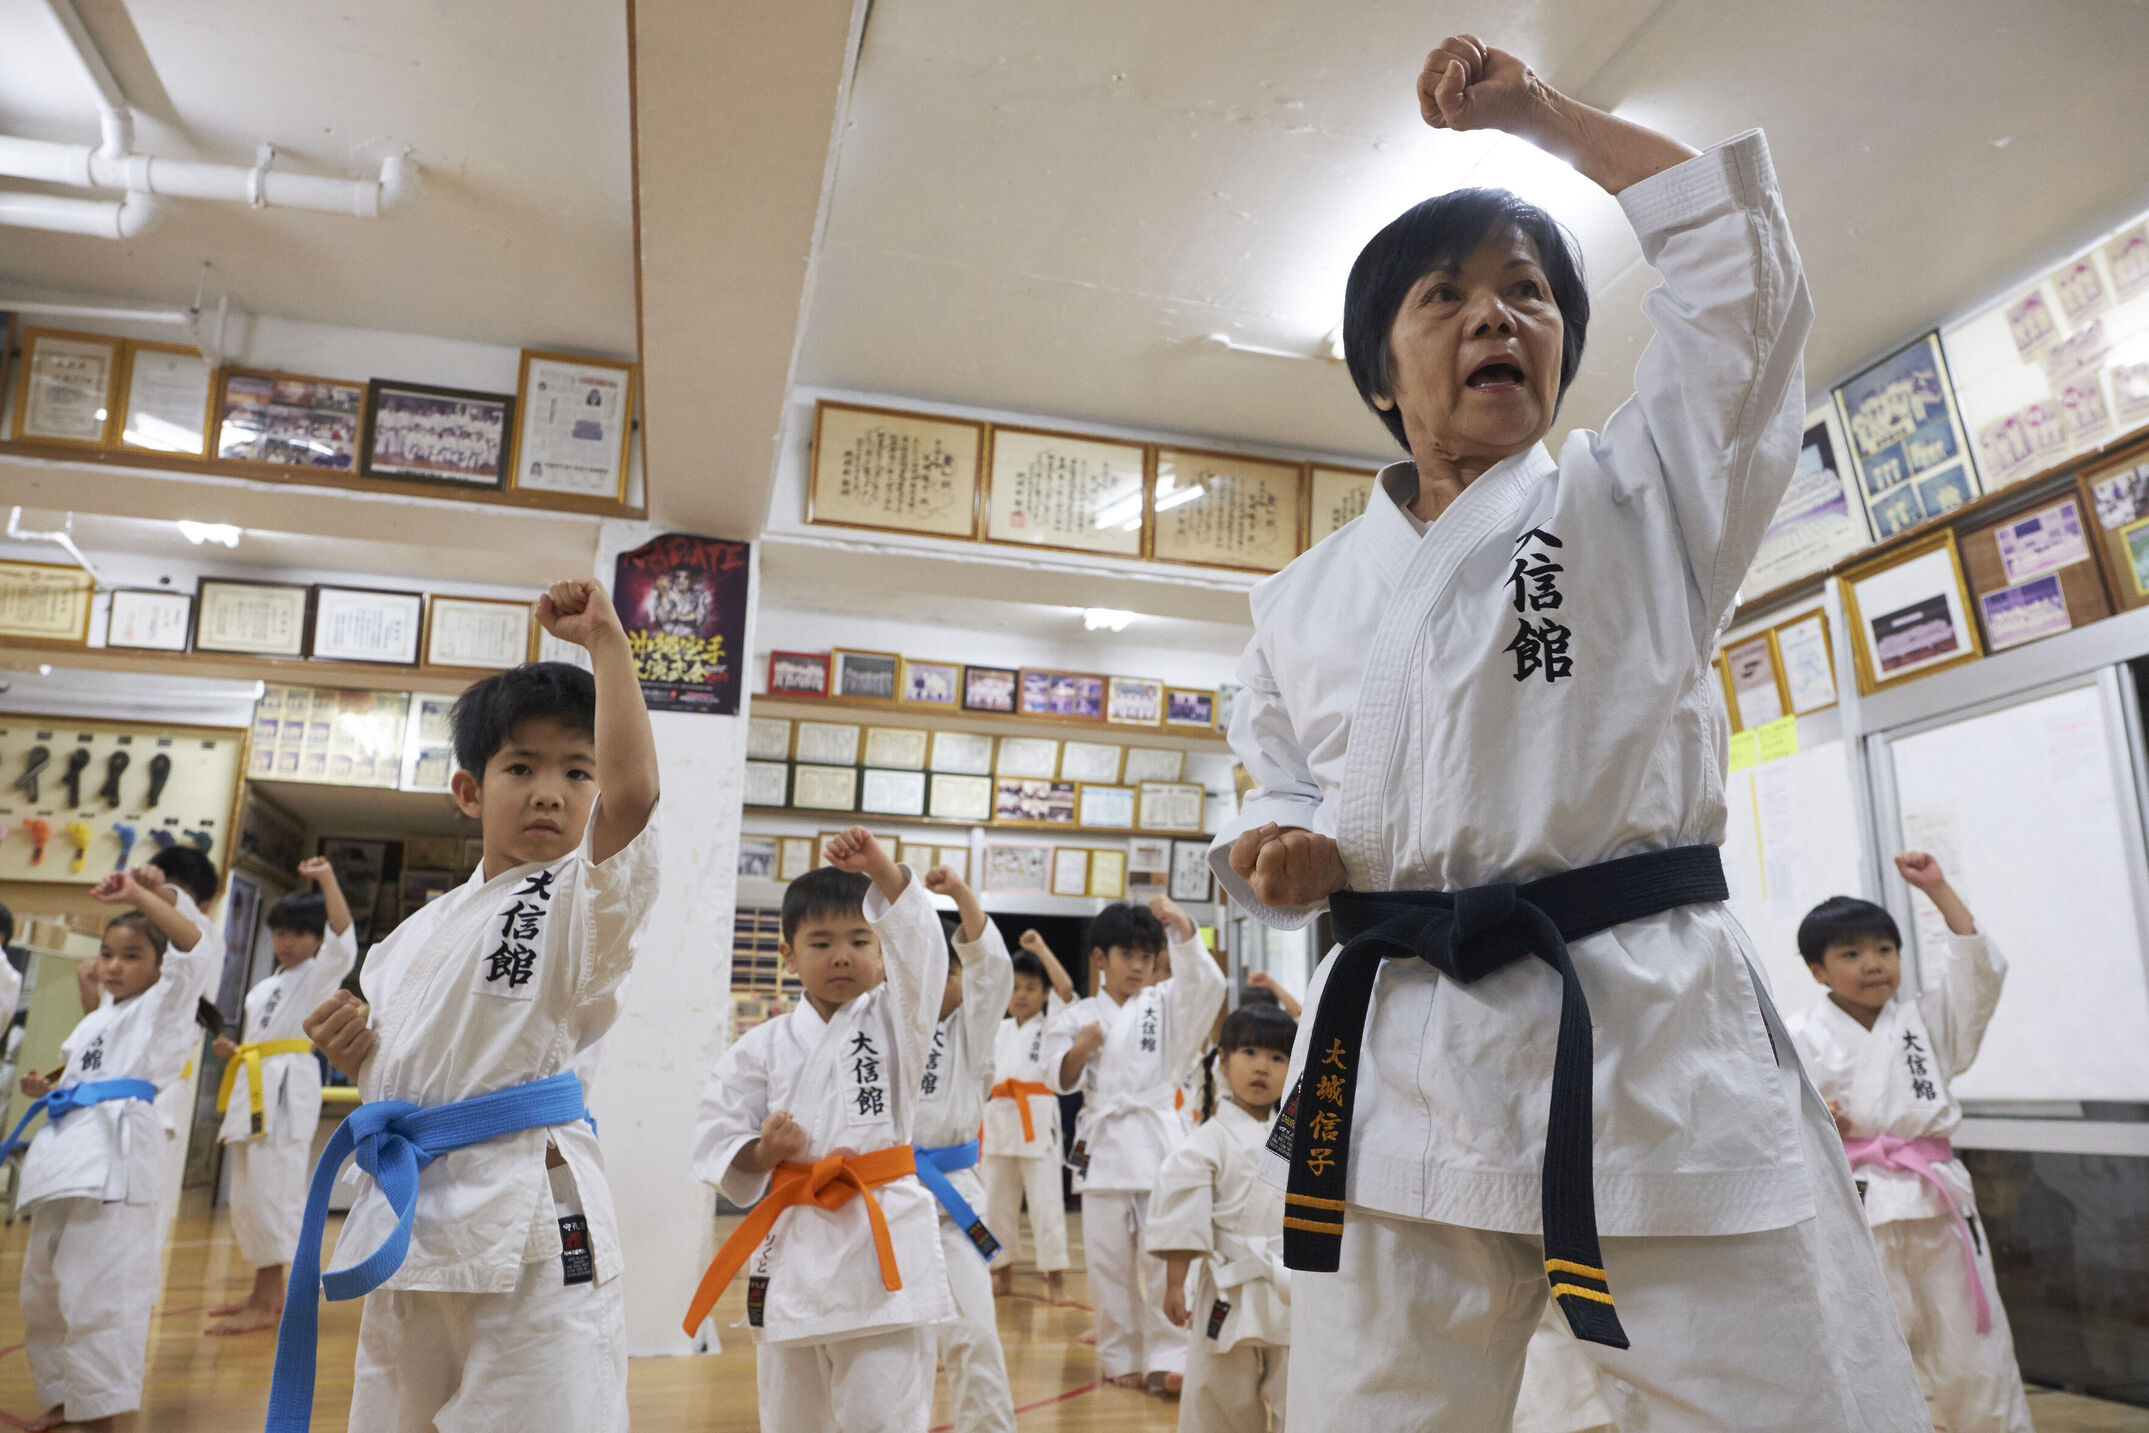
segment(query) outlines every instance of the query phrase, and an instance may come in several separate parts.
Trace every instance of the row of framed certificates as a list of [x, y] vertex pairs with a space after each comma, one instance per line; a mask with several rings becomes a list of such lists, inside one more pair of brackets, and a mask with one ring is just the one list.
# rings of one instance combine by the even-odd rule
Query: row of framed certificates
[[11, 431], [14, 441], [214, 460], [293, 478], [329, 474], [433, 483], [466, 490], [506, 490], [624, 502], [637, 373], [630, 363], [531, 349], [522, 350], [517, 393], [489, 393], [381, 378], [359, 381], [229, 367], [212, 370], [195, 348], [90, 333], [31, 328], [23, 332]]
[[1150, 781], [1132, 785], [1075, 782], [1051, 777], [1022, 777], [748, 760], [744, 802], [748, 807], [919, 818], [984, 825], [1199, 834], [1205, 830], [1206, 790], [1197, 782]]
[[978, 776], [995, 776], [1106, 785], [1181, 781], [1186, 753], [1177, 749], [1034, 737], [995, 737], [971, 732], [754, 716], [749, 722], [749, 760]]
[[1193, 732], [1227, 730], [1236, 686], [1216, 689], [1173, 686], [1157, 678], [1116, 676], [1041, 668], [1014, 668], [919, 660], [892, 653], [839, 649], [827, 653], [770, 652], [766, 696], [785, 699], [827, 699], [935, 710], [1046, 718], [1063, 722], [1170, 728]]
[[[1206, 841], [1137, 836], [1120, 846], [986, 843], [976, 880], [983, 890], [997, 894], [1035, 894], [1115, 900], [1164, 894], [1179, 902], [1208, 902], [1215, 896]], [[742, 834], [737, 869], [741, 877], [788, 882], [826, 864], [826, 845], [839, 832], [823, 831], [811, 836]], [[920, 874], [934, 866], [946, 866], [967, 882], [972, 880], [970, 846], [911, 841], [885, 834], [878, 836], [884, 846]]]

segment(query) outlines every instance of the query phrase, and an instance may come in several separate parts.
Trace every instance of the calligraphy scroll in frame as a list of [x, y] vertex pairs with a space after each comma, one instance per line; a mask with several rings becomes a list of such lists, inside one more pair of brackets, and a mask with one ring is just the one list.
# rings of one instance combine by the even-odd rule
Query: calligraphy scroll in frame
[[1151, 556], [1158, 561], [1268, 572], [1279, 571], [1299, 553], [1304, 469], [1298, 464], [1194, 449], [1160, 446], [1155, 450], [1152, 494]]
[[808, 488], [807, 522], [964, 539], [975, 537], [985, 425], [977, 422], [823, 401], [817, 402]]
[[1377, 471], [1314, 463], [1308, 466], [1306, 547], [1310, 549], [1364, 512], [1378, 476]]
[[1048, 430], [994, 424], [989, 435], [984, 535], [991, 542], [1132, 557], [1141, 556], [1145, 524], [1146, 446]]

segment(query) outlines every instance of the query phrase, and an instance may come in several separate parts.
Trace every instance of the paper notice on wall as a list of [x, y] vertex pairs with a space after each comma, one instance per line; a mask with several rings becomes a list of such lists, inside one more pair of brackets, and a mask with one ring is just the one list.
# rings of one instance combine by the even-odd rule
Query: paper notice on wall
[[[1974, 877], [1966, 868], [1959, 810], [1951, 799], [1918, 804], [1907, 804], [1902, 811], [1902, 826], [1906, 849], [1927, 852], [1937, 860], [1951, 885], [1959, 889], [1975, 889]], [[1945, 921], [1931, 901], [1921, 894], [1913, 892], [1912, 899], [1919, 952], [1936, 954], [1945, 950], [1949, 933]], [[1892, 859], [1888, 863], [1893, 880], [1892, 865]]]
[[1803, 863], [1799, 813], [1799, 794], [1794, 766], [1786, 761], [1760, 764], [1751, 773], [1758, 809], [1759, 839], [1768, 906], [1773, 917], [1782, 920], [1796, 920], [1807, 904], [1798, 875]]

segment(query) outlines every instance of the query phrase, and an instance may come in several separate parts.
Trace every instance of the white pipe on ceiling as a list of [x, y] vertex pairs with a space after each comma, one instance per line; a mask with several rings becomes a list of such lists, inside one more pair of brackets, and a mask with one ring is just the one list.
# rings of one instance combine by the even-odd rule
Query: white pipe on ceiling
[[0, 290], [0, 312], [71, 318], [83, 318], [113, 322], [149, 322], [187, 325], [195, 322], [196, 314], [188, 309], [131, 309], [94, 304], [15, 298]]
[[100, 127], [103, 140], [102, 151], [107, 157], [117, 158], [131, 152], [134, 134], [131, 109], [122, 90], [71, 0], [46, 0], [47, 7], [69, 41], [100, 101]]
[[120, 200], [111, 202], [33, 194], [0, 193], [0, 224], [90, 235], [113, 240], [133, 238], [151, 229], [162, 216], [163, 206], [155, 196], [140, 192], [129, 192]]

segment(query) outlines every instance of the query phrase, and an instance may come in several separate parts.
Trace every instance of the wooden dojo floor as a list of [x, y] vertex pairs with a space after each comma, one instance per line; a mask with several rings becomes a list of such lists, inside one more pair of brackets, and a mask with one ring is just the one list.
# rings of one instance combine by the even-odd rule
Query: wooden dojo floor
[[[118, 1424], [126, 1433], [239, 1433], [262, 1426], [274, 1338], [267, 1333], [231, 1339], [204, 1338], [206, 1305], [242, 1295], [249, 1281], [222, 1211], [211, 1212], [199, 1192], [190, 1192], [172, 1234], [166, 1299], [154, 1319], [143, 1410]], [[1176, 1428], [1176, 1403], [1097, 1384], [1093, 1353], [1074, 1341], [1090, 1324], [1086, 1309], [1044, 1305], [1037, 1274], [1018, 1271], [1015, 1298], [1000, 1301], [998, 1312], [1022, 1433], [1145, 1433]], [[753, 1433], [757, 1430], [751, 1344], [728, 1330], [743, 1317], [743, 1281], [717, 1306], [717, 1327], [726, 1331], [726, 1352], [720, 1356], [639, 1359], [630, 1368], [630, 1400], [636, 1433]], [[317, 1433], [345, 1433], [358, 1304], [323, 1305], [314, 1427]], [[2038, 1433], [2149, 1433], [2149, 1411], [2034, 1390], [2031, 1405]], [[20, 1429], [39, 1412], [21, 1347], [23, 1323], [16, 1299], [0, 1299], [0, 1430]], [[0, 1282], [12, 1289], [19, 1281], [28, 1222], [0, 1228]], [[1069, 1276], [1069, 1294], [1086, 1304], [1079, 1215], [1073, 1215], [1069, 1231], [1078, 1266]], [[944, 1380], [932, 1426], [948, 1426]]]

